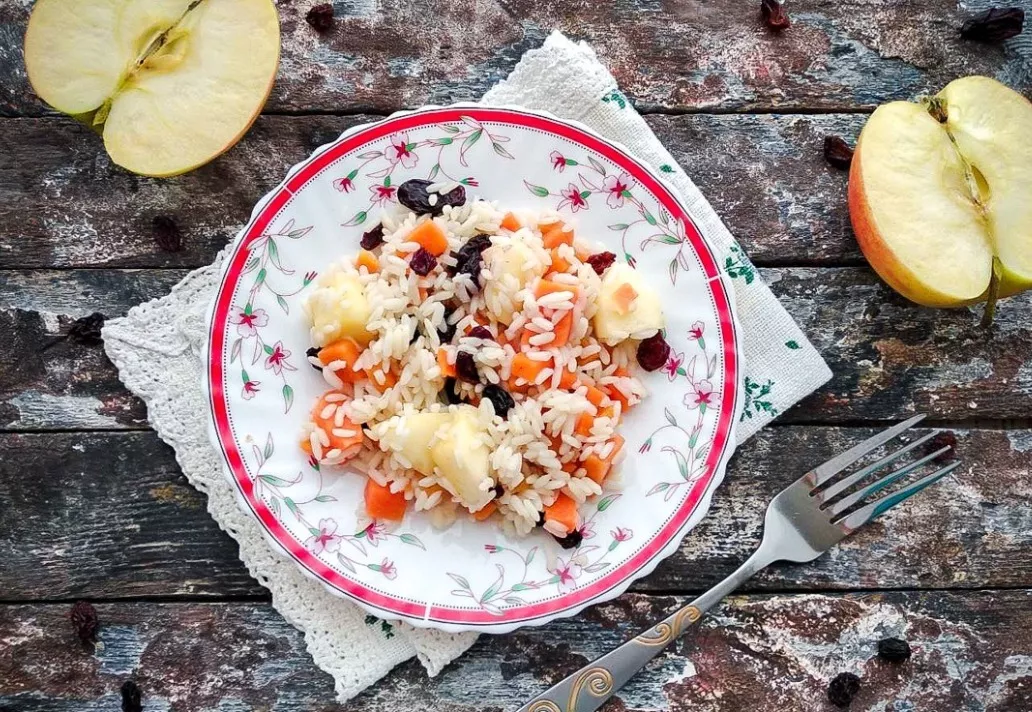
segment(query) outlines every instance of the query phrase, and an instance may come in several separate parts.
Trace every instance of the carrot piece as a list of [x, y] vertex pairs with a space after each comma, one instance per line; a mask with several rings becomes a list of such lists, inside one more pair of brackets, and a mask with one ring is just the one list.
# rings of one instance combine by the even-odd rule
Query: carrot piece
[[448, 246], [447, 238], [443, 230], [434, 222], [431, 220], [416, 226], [408, 236], [408, 241], [415, 242], [435, 256], [439, 256], [447, 250]]
[[560, 388], [568, 390], [572, 389], [577, 385], [578, 381], [575, 374], [564, 368], [560, 379], [559, 386]]
[[624, 395], [622, 391], [621, 391], [613, 385], [607, 385], [604, 390], [612, 401], [621, 403], [621, 412], [626, 412], [631, 406], [628, 397]]
[[550, 249], [551, 259], [551, 264], [553, 272], [564, 273], [568, 272], [571, 266], [571, 263], [560, 255], [558, 249]]
[[587, 437], [591, 435], [591, 431], [594, 423], [594, 417], [587, 413], [582, 413], [578, 418], [575, 424], [574, 433], [583, 437]]
[[630, 375], [629, 371], [625, 367], [621, 366], [615, 369], [614, 375], [618, 377], [629, 377]]
[[557, 247], [561, 244], [573, 245], [574, 238], [574, 234], [572, 230], [568, 230], [565, 226], [560, 226], [550, 230], [542, 235], [542, 241], [545, 248], [550, 249]]
[[358, 254], [356, 261], [356, 267], [359, 268], [364, 266], [370, 274], [379, 272], [379, 262], [377, 258], [372, 252], [362, 249]]
[[446, 350], [442, 348], [437, 351], [437, 362], [444, 376], [453, 378], [457, 376], [457, 372], [454, 364], [449, 363]]
[[580, 244], [575, 242], [574, 245], [574, 249], [576, 257], [582, 262], [586, 262], [591, 255], [592, 254], [587, 248]]
[[626, 314], [630, 312], [632, 304], [638, 295], [637, 291], [628, 283], [622, 283], [613, 294], [613, 298], [615, 303], [616, 309], [619, 314]]
[[305, 438], [300, 441], [300, 449], [308, 455], [311, 456], [313, 455], [311, 444], [309, 439]]
[[[391, 370], [383, 370], [382, 366], [377, 367], [364, 370], [365, 375], [376, 390], [382, 392], [396, 385], [398, 381], [397, 375]], [[382, 383], [375, 376], [376, 373], [382, 373], [384, 382]]]
[[370, 478], [366, 483], [364, 491], [364, 499], [366, 512], [370, 518], [400, 521], [403, 517], [408, 504], [403, 492], [392, 493], [389, 487], [380, 485]]
[[509, 212], [503, 218], [500, 224], [500, 228], [513, 232], [519, 230], [522, 226], [520, 222], [513, 213]]
[[599, 408], [607, 396], [607, 394], [602, 390], [593, 386], [586, 386], [587, 388], [586, 398], [594, 405]]
[[[345, 416], [340, 426], [335, 423], [336, 410], [326, 417], [322, 417], [322, 411], [330, 404], [325, 397], [334, 390], [318, 398], [311, 414], [312, 421], [315, 426], [325, 432], [330, 442], [323, 450], [327, 451], [337, 449], [343, 453], [345, 460], [357, 454], [361, 447], [364, 439], [363, 429]], [[343, 430], [352, 431], [351, 435], [336, 435], [333, 430]], [[338, 402], [333, 404], [339, 406], [343, 403]]]
[[324, 367], [328, 367], [332, 363], [339, 361], [344, 363], [345, 367], [334, 370], [335, 375], [343, 381], [352, 383], [361, 378], [360, 374], [353, 369], [353, 365], [357, 362], [362, 350], [360, 346], [353, 340], [349, 338], [343, 338], [331, 343], [319, 350], [317, 357]]
[[564, 494], [560, 493], [553, 504], [549, 505], [544, 508], [544, 517], [546, 522], [556, 522], [563, 526], [567, 533], [576, 530], [579, 522], [576, 501]]
[[615, 435], [612, 441], [614, 446], [608, 457], [603, 459], [594, 453], [588, 456], [583, 462], [587, 476], [597, 483], [601, 485], [611, 470], [616, 457], [622, 449], [625, 441], [623, 437], [619, 435]]
[[497, 509], [497, 505], [492, 501], [487, 504], [482, 508], [473, 514], [473, 518], [477, 521], [483, 521], [490, 517]]
[[579, 295], [579, 288], [575, 285], [561, 283], [546, 279], [540, 279], [534, 289], [534, 297], [540, 298], [549, 294], [559, 292], [572, 292], [574, 296], [575, 301]]
[[556, 221], [545, 223], [541, 223], [537, 226], [542, 235], [546, 234], [554, 229], [560, 228], [564, 227], [562, 221], [556, 220]]
[[511, 374], [514, 381], [517, 378], [524, 378], [528, 383], [532, 383], [539, 373], [547, 366], [549, 362], [543, 361], [536, 361], [531, 359], [523, 353], [518, 353], [513, 357], [511, 369]]
[[421, 302], [425, 302], [429, 294], [428, 289], [421, 286], [418, 289], [418, 294]]
[[567, 312], [554, 327], [553, 330], [555, 337], [547, 346], [558, 348], [566, 345], [569, 340], [572, 329], [573, 321], [573, 316], [572, 312]]

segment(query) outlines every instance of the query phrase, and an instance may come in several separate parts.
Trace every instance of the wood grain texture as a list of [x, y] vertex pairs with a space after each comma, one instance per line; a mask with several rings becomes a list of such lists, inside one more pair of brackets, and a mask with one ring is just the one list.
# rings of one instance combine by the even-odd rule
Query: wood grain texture
[[[246, 222], [256, 201], [280, 182], [288, 168], [348, 128], [378, 118], [374, 116], [330, 117], [326, 116], [274, 117], [262, 117], [241, 144], [209, 165], [187, 175], [170, 179], [151, 179], [129, 174], [109, 162], [97, 135], [68, 118], [0, 120], [0, 267], [195, 267], [207, 264]], [[646, 120], [696, 182], [757, 264], [859, 264], [862, 260], [849, 225], [845, 194], [846, 173], [827, 166], [822, 154], [823, 137], [831, 132], [853, 140], [863, 125], [863, 115], [770, 116], [651, 115]], [[184, 250], [176, 253], [161, 252], [154, 238], [153, 219], [158, 215], [174, 218], [184, 235]]]
[[[959, 29], [970, 10], [932, 0], [901, 3], [888, 0], [795, 0], [787, 6], [794, 25], [780, 35], [769, 32], [761, 21], [757, 3], [733, 0], [678, 2], [643, 0], [609, 3], [526, 0], [481, 0], [477, 2], [385, 0], [381, 2], [335, 2], [337, 18], [332, 32], [319, 36], [302, 18], [312, 3], [279, 2], [283, 52], [277, 81], [267, 112], [387, 110], [476, 99], [511, 71], [526, 50], [539, 46], [553, 28], [591, 43], [624, 90], [643, 110], [691, 110], [820, 109], [867, 108], [885, 101], [935, 91], [955, 76], [978, 73], [1010, 79], [1027, 91], [1032, 84], [1015, 42], [1000, 48], [960, 40]], [[6, 50], [0, 54], [0, 112], [8, 116], [37, 115], [48, 109], [29, 89], [22, 62], [22, 36], [30, 5], [20, 0], [0, 1], [0, 37]]]
[[[830, 383], [783, 416], [785, 422], [841, 422], [898, 419], [919, 411], [953, 422], [1027, 418], [1032, 409], [1032, 294], [1027, 293], [1002, 302], [994, 326], [988, 331], [978, 327], [978, 309], [934, 310], [913, 305], [892, 292], [867, 268], [792, 268], [760, 269], [760, 273], [824, 357], [835, 375]], [[16, 430], [146, 427], [144, 405], [124, 388], [99, 346], [83, 346], [61, 339], [73, 319], [97, 311], [116, 317], [142, 301], [163, 296], [184, 273], [180, 270], [100, 270], [0, 270], [0, 325], [14, 336], [0, 359], [0, 428]]]
[[[204, 497], [193, 490], [179, 471], [170, 450], [151, 432], [132, 433], [0, 434], [0, 537], [0, 544], [7, 553], [0, 571], [0, 587], [4, 599], [26, 601], [78, 597], [125, 599], [140, 596], [262, 596], [265, 591], [248, 576], [229, 537], [222, 533], [206, 512]], [[976, 431], [960, 431], [958, 453], [965, 463], [951, 478], [888, 515], [810, 566], [776, 566], [747, 585], [749, 590], [847, 590], [851, 589], [1024, 587], [1032, 585], [1032, 513], [1026, 505], [1032, 495], [1032, 431]], [[655, 573], [635, 585], [637, 591], [703, 591], [731, 572], [758, 545], [764, 508], [775, 493], [803, 472], [870, 434], [870, 430], [794, 426], [767, 428], [740, 449], [706, 519]]]
[[[383, 681], [344, 706], [332, 705], [332, 680], [312, 666], [299, 633], [263, 604], [119, 604], [98, 606], [101, 646], [91, 652], [75, 640], [66, 618], [68, 605], [2, 606], [0, 616], [0, 707], [7, 712], [98, 712], [119, 709], [118, 687], [127, 679], [138, 681], [146, 710], [316, 710], [458, 712], [510, 710], [687, 600], [630, 594], [571, 619], [502, 636], [483, 636], [468, 653], [431, 680], [414, 660], [399, 667]], [[1032, 591], [994, 592], [752, 596], [735, 596], [636, 676], [605, 709], [611, 712], [638, 710], [728, 712], [744, 710], [835, 710], [824, 697], [828, 680], [844, 670], [860, 675], [863, 687], [850, 708], [854, 712], [893, 710], [963, 710], [967, 712], [1019, 712], [1032, 706], [1032, 619], [1028, 615]], [[906, 637], [915, 652], [906, 664], [889, 664], [875, 657], [876, 641], [887, 636]]]

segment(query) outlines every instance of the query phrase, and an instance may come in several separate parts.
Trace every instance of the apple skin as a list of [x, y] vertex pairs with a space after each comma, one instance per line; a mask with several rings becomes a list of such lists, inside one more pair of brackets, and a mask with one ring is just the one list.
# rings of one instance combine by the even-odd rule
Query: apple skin
[[856, 146], [850, 168], [848, 184], [848, 204], [851, 223], [858, 243], [869, 264], [884, 281], [897, 292], [911, 301], [924, 306], [942, 308], [965, 306], [984, 301], [985, 295], [966, 301], [959, 301], [954, 297], [947, 295], [924, 283], [904, 264], [899, 260], [879, 232], [864, 190], [862, 159], [862, 135]]

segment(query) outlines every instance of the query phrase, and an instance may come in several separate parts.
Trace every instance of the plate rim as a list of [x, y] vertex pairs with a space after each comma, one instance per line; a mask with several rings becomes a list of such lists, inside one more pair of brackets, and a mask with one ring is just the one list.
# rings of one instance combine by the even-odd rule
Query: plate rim
[[[223, 476], [228, 479], [238, 506], [255, 519], [262, 536], [273, 550], [290, 561], [295, 568], [336, 597], [352, 602], [368, 613], [384, 620], [405, 622], [417, 628], [439, 630], [450, 633], [467, 632], [502, 634], [524, 627], [538, 627], [557, 619], [575, 617], [588, 607], [614, 599], [626, 592], [633, 583], [651, 574], [659, 564], [677, 550], [683, 540], [709, 513], [714, 494], [724, 479], [728, 462], [737, 448], [736, 435], [743, 401], [744, 361], [741, 344], [741, 330], [734, 287], [725, 271], [721, 269], [711, 241], [698, 227], [698, 222], [679, 191], [622, 143], [606, 137], [579, 121], [559, 117], [550, 112], [511, 104], [484, 104], [476, 102], [458, 102], [445, 105], [428, 104], [412, 109], [397, 111], [379, 119], [349, 127], [331, 141], [316, 148], [307, 156], [287, 169], [282, 180], [256, 202], [246, 223], [219, 253], [223, 258], [216, 290], [206, 311], [203, 345], [204, 365], [200, 378], [207, 409], [207, 428], [209, 440], [219, 459], [219, 466]], [[528, 618], [496, 623], [450, 622], [430, 618], [431, 603], [420, 616], [404, 614], [382, 608], [349, 591], [343, 590], [318, 575], [286, 549], [267, 527], [241, 488], [223, 449], [215, 417], [210, 380], [211, 346], [215, 315], [231, 264], [230, 255], [243, 239], [256, 220], [272, 201], [286, 189], [293, 179], [319, 156], [352, 135], [404, 117], [436, 111], [461, 109], [510, 111], [539, 117], [568, 126], [608, 145], [628, 158], [661, 186], [696, 224], [696, 229], [718, 267], [716, 280], [720, 283], [727, 299], [730, 316], [726, 325], [730, 332], [736, 362], [734, 406], [727, 430], [727, 439], [709, 482], [688, 516], [666, 544], [622, 580], [604, 591], [572, 605]], [[366, 589], [361, 582], [353, 581], [357, 588]]]

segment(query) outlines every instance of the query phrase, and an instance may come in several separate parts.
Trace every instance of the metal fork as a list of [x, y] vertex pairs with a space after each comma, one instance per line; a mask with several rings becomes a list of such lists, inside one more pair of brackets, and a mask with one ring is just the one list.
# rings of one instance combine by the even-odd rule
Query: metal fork
[[843, 497], [845, 491], [934, 438], [934, 432], [914, 440], [876, 461], [836, 480], [838, 475], [861, 459], [905, 432], [926, 416], [918, 415], [878, 434], [808, 472], [777, 495], [767, 508], [762, 542], [752, 556], [730, 576], [661, 622], [569, 676], [521, 708], [518, 712], [590, 712], [598, 708], [655, 656], [707, 611], [759, 571], [776, 561], [808, 562], [813, 560], [865, 524], [953, 471], [961, 463], [956, 460], [894, 492], [872, 499], [875, 495], [948, 452], [952, 446], [947, 445], [914, 460]]

